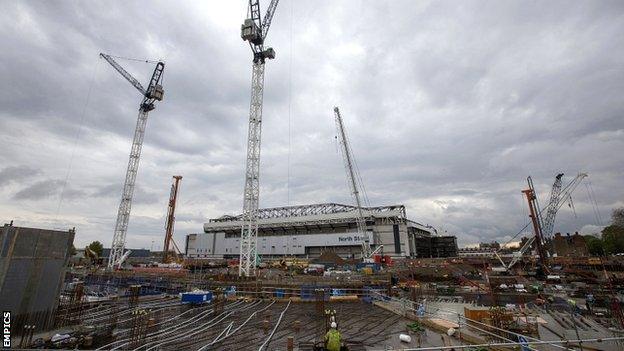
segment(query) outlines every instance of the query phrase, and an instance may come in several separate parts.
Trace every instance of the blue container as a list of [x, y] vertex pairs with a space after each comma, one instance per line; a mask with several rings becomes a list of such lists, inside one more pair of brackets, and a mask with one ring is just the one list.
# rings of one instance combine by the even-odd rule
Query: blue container
[[274, 293], [275, 295], [275, 297], [279, 298], [283, 298], [285, 295], [285, 293], [283, 289], [276, 289]]
[[202, 304], [211, 302], [213, 296], [212, 292], [208, 291], [197, 291], [193, 292], [186, 292], [181, 294], [181, 303], [198, 304]]
[[332, 289], [331, 295], [334, 296], [344, 296], [345, 294], [345, 290], [341, 289]]
[[302, 286], [301, 289], [301, 299], [306, 300], [313, 299], [314, 297], [314, 288], [310, 286]]
[[229, 297], [235, 296], [237, 291], [237, 290], [236, 286], [231, 286], [227, 288], [226, 289], [226, 295]]

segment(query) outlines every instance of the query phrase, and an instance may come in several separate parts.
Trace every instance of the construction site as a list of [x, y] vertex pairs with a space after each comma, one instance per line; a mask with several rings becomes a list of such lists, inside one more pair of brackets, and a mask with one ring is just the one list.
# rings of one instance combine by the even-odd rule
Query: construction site
[[5, 224], [0, 235], [0, 307], [9, 313], [9, 347], [25, 349], [147, 350], [247, 350], [328, 351], [350, 350], [566, 350], [615, 351], [624, 349], [624, 255], [593, 255], [584, 235], [559, 233], [556, 220], [560, 208], [572, 205], [573, 194], [590, 176], [581, 170], [572, 177], [556, 174], [549, 193], [538, 193], [530, 175], [516, 189], [523, 197], [527, 225], [505, 243], [481, 243], [479, 247], [459, 248], [457, 237], [438, 229], [400, 203], [371, 205], [365, 192], [344, 119], [338, 106], [327, 112], [334, 121], [351, 203], [324, 202], [264, 208], [260, 206], [260, 157], [265, 65], [277, 55], [267, 44], [267, 35], [280, 1], [272, 0], [261, 8], [258, 0], [249, 0], [248, 15], [241, 27], [241, 39], [251, 47], [251, 98], [248, 122], [244, 189], [241, 213], [205, 219], [203, 226], [174, 240], [177, 200], [183, 191], [184, 175], [173, 175], [161, 251], [133, 250], [126, 246], [129, 226], [148, 114], [166, 101], [163, 79], [166, 63], [157, 61], [146, 87], [123, 67], [119, 57], [101, 52], [100, 57], [140, 93], [139, 111], [112, 238], [100, 253], [88, 247], [72, 254], [73, 242], [81, 229], [49, 230]]

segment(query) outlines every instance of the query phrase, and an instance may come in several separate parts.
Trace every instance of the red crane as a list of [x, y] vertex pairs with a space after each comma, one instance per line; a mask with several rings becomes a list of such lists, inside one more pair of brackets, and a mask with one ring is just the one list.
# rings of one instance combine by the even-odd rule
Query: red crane
[[542, 267], [546, 268], [546, 254], [544, 246], [543, 238], [542, 227], [540, 219], [540, 212], [539, 207], [537, 203], [537, 197], [533, 185], [532, 178], [529, 176], [527, 179], [529, 187], [528, 189], [522, 191], [525, 195], [527, 199], [529, 207], [529, 215], [532, 221], [537, 249], [537, 250]]
[[168, 213], [165, 227], [166, 229], [164, 244], [163, 249], [163, 263], [170, 263], [172, 259], [170, 252], [170, 247], [172, 243], [178, 255], [180, 251], [173, 239], [173, 234], [175, 218], [175, 211], [176, 203], [179, 187], [179, 183], [183, 176], [173, 176], [174, 182], [171, 188], [170, 196], [168, 206]]

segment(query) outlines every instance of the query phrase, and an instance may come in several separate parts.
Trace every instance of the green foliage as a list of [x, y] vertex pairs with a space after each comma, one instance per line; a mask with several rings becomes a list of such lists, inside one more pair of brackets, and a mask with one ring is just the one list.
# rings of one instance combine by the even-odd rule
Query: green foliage
[[406, 325], [412, 332], [421, 332], [425, 331], [425, 328], [417, 321], [415, 321]]
[[611, 225], [604, 228], [602, 232], [603, 249], [606, 254], [615, 254], [624, 252], [624, 227], [619, 226], [615, 225]]
[[588, 249], [589, 253], [593, 256], [603, 256], [604, 254], [604, 248], [603, 241], [599, 238], [593, 235], [586, 235], [584, 236]]
[[98, 241], [94, 241], [87, 246], [87, 247], [101, 257], [103, 249], [103, 244]]
[[624, 207], [620, 208], [613, 209], [612, 214], [612, 225], [622, 227], [624, 227]]

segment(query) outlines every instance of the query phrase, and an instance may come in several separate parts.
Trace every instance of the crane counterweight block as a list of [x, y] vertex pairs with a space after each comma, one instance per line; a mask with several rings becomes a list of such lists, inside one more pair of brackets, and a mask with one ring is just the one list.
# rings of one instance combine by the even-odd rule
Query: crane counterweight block
[[275, 51], [274, 49], [270, 47], [263, 51], [263, 56], [266, 58], [270, 59], [274, 59], [276, 56]]

